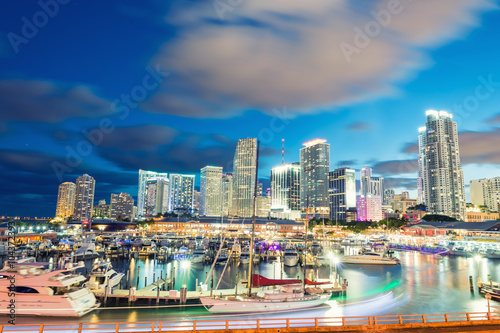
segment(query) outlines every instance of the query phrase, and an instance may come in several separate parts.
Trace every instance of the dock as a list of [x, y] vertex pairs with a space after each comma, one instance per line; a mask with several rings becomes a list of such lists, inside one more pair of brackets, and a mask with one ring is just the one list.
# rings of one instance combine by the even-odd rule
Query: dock
[[[181, 304], [181, 292], [178, 290], [160, 290], [171, 282], [168, 280], [160, 279], [155, 282], [138, 290], [134, 288], [126, 289], [113, 289], [110, 293], [106, 293], [105, 289], [93, 290], [96, 298], [100, 299], [104, 307], [107, 303], [116, 304], [124, 303], [133, 304], [137, 302], [150, 304], [154, 301], [155, 305], [166, 304]], [[231, 289], [205, 290], [187, 291], [186, 300], [190, 303], [200, 303], [200, 297], [219, 296], [230, 296], [244, 293], [247, 288], [246, 283], [240, 282], [236, 287]], [[330, 284], [324, 284], [322, 287], [332, 292], [334, 296], [340, 295], [346, 290], [341, 287]], [[256, 292], [270, 290], [274, 287], [253, 287], [251, 291]]]

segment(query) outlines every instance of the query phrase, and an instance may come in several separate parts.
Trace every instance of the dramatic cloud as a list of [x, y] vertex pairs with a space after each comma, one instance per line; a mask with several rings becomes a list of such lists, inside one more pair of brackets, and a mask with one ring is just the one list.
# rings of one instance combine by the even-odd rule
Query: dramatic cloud
[[403, 147], [403, 151], [404, 153], [413, 154], [419, 154], [418, 143], [414, 142], [416, 143], [409, 143], [405, 144], [404, 149]]
[[404, 188], [407, 190], [413, 190], [417, 188], [417, 185], [416, 178], [393, 178], [387, 177], [389, 178], [384, 178], [384, 187], [387, 188]]
[[468, 131], [459, 133], [459, 145], [461, 161], [462, 164], [483, 164], [487, 163], [496, 164], [500, 164], [500, 151], [497, 145], [500, 141], [500, 127], [487, 132], [478, 132]]
[[111, 104], [107, 101], [98, 97], [86, 86], [67, 86], [57, 85], [53, 82], [43, 81], [11, 80], [0, 81], [0, 108], [2, 116], [0, 123], [0, 130], [5, 130], [5, 124], [10, 121], [26, 121], [55, 123], [69, 118], [78, 117], [97, 117], [113, 113], [112, 112]]
[[372, 124], [365, 122], [359, 121], [361, 122], [356, 122], [352, 124], [347, 127], [347, 130], [353, 131], [364, 132], [368, 131], [372, 128]]
[[[115, 128], [111, 133], [105, 135], [102, 144], [98, 145], [96, 150], [101, 157], [114, 163], [119, 167], [125, 170], [151, 169], [160, 171], [194, 173], [198, 173], [201, 168], [207, 165], [215, 165], [222, 166], [225, 171], [232, 171], [232, 163], [237, 142], [220, 135], [200, 135], [176, 130], [169, 127], [157, 125], [143, 125], [143, 126]], [[274, 156], [279, 151], [270, 147], [261, 147], [261, 157]]]
[[[273, 108], [287, 105], [292, 115], [313, 112], [319, 110], [333, 110], [340, 106], [394, 93], [397, 84], [411, 78], [418, 70], [428, 66], [427, 51], [460, 37], [478, 23], [480, 12], [495, 8], [491, 0], [439, 0], [400, 1], [400, 6], [388, 8], [388, 1], [355, 3], [344, 0], [317, 0], [314, 4], [301, 0], [253, 0], [231, 5], [224, 2], [229, 8], [216, 10], [213, 2], [190, 3], [188, 7], [174, 4], [165, 20], [176, 27], [176, 38], [166, 43], [152, 60], [152, 64], [171, 70], [171, 77], [163, 82], [157, 93], [141, 105], [144, 109], [151, 112], [201, 118], [225, 118], [252, 108], [271, 114]], [[373, 12], [388, 14], [377, 23]]]
[[339, 167], [351, 167], [357, 164], [357, 160], [345, 160], [343, 161], [339, 161], [338, 163]]
[[416, 159], [414, 160], [397, 160], [385, 161], [377, 163], [373, 168], [373, 174], [381, 174], [382, 176], [389, 175], [387, 176], [402, 174], [413, 173], [418, 171], [418, 164]]
[[[57, 177], [52, 168], [52, 162], [65, 163], [65, 158], [42, 152], [30, 150], [21, 151], [6, 149], [0, 149], [0, 186], [1, 190], [0, 197], [3, 207], [9, 207], [9, 214], [25, 216], [53, 216], [55, 212], [59, 182]], [[75, 182], [77, 177], [86, 172], [96, 179], [95, 199], [105, 198], [109, 201], [110, 194], [122, 191], [129, 191], [131, 195], [136, 196], [137, 172], [123, 172], [99, 169], [84, 163], [73, 170], [73, 174], [64, 174], [64, 181], [70, 181]]]

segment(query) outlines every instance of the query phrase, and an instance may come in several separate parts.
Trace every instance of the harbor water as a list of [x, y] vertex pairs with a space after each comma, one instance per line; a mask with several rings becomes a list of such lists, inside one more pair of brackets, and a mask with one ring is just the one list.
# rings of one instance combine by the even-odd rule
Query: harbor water
[[[396, 251], [394, 255], [402, 261], [399, 266], [339, 265], [337, 269], [339, 274], [349, 282], [346, 296], [330, 300], [326, 305], [317, 308], [290, 313], [261, 314], [251, 316], [262, 318], [355, 316], [391, 314], [410, 314], [473, 312], [487, 311], [487, 301], [474, 287], [474, 291], [470, 291], [469, 276], [473, 277], [474, 285], [479, 275], [483, 281], [487, 281], [489, 275], [494, 282], [500, 280], [500, 260], [469, 257], [438, 256], [412, 251]], [[80, 318], [34, 317], [17, 317], [17, 324], [72, 322], [160, 321], [165, 320], [186, 320], [216, 318], [244, 318], [245, 314], [227, 315], [212, 315], [200, 305], [189, 304], [181, 308], [177, 305], [145, 306], [137, 305], [131, 308], [109, 304]], [[189, 290], [195, 290], [197, 284], [204, 283], [212, 266], [200, 264], [193, 264], [185, 270], [178, 261], [159, 264], [156, 260], [139, 258], [128, 260], [112, 260], [114, 269], [125, 273], [130, 269], [129, 286], [139, 289], [163, 276], [169, 278], [175, 277], [174, 289], [179, 290], [184, 282]], [[234, 288], [237, 280], [247, 279], [248, 265], [233, 263], [227, 265], [219, 284], [219, 280], [225, 265], [215, 266], [214, 273], [214, 288], [223, 289]], [[263, 262], [255, 266], [255, 272], [269, 278], [302, 278], [302, 267], [282, 267], [280, 261], [274, 262]], [[334, 268], [323, 266], [306, 270], [306, 276], [311, 279], [317, 278], [326, 279], [334, 272]], [[126, 284], [125, 276], [121, 284], [125, 290]], [[499, 304], [492, 300], [493, 307]], [[208, 289], [211, 285], [209, 277], [208, 282]], [[355, 249], [346, 249], [346, 253]]]

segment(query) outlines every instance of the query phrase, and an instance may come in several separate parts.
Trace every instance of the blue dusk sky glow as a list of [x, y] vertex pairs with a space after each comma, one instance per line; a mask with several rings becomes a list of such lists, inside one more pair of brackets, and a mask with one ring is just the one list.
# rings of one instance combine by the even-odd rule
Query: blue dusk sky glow
[[229, 172], [238, 138], [257, 137], [261, 141], [260, 178], [268, 185], [271, 167], [281, 163], [281, 139], [285, 139], [285, 162], [298, 161], [302, 143], [320, 137], [331, 143], [331, 171], [341, 165], [359, 170], [368, 165], [397, 192], [408, 190], [416, 198], [416, 147], [418, 128], [425, 125], [425, 111], [430, 109], [451, 111], [458, 125], [460, 149], [466, 184], [472, 179], [500, 176], [500, 38], [499, 2], [491, 0], [348, 1], [344, 0], [274, 0], [210, 1], [180, 0], [118, 1], [43, 0], [39, 1], [4, 1], [0, 15], [0, 211], [0, 216], [54, 216], [58, 186], [61, 181], [73, 181], [85, 172], [96, 178], [96, 201], [122, 191], [137, 195], [138, 169], [195, 174], [199, 185], [199, 169], [207, 165], [219, 165]]

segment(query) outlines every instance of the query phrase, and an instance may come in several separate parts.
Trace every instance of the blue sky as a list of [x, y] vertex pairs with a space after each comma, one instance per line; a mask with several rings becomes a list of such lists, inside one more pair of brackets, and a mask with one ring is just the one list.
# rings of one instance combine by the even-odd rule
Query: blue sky
[[[453, 113], [458, 124], [461, 155], [466, 180], [499, 176], [500, 151], [496, 146], [500, 140], [500, 51], [498, 2], [485, 0], [401, 1], [393, 9], [388, 1], [338, 1], [260, 0], [235, 2], [219, 1], [48, 1], [5, 2], [0, 18], [0, 185], [0, 215], [50, 216], [54, 214], [59, 181], [74, 181], [79, 174], [88, 173], [96, 178], [96, 199], [109, 199], [111, 193], [126, 191], [136, 196], [138, 169], [197, 174], [204, 165], [221, 165], [229, 172], [237, 138], [259, 137], [263, 148], [259, 173], [265, 183], [272, 166], [281, 162], [281, 138], [285, 139], [287, 162], [298, 161], [302, 143], [314, 138], [325, 138], [331, 145], [331, 168], [349, 166], [358, 170], [367, 164], [396, 191], [409, 190], [415, 195], [416, 180], [415, 147], [418, 127], [424, 126], [426, 109], [446, 110]], [[346, 55], [346, 45], [357, 52]], [[93, 144], [84, 133], [94, 133]], [[132, 95], [128, 106], [125, 95]], [[67, 158], [75, 151], [78, 157]]]

